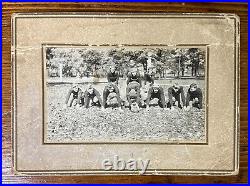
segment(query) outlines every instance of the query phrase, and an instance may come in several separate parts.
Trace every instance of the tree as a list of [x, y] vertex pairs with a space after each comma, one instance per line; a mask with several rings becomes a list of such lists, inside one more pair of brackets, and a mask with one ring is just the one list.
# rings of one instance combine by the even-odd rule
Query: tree
[[103, 77], [107, 72], [111, 66], [116, 66], [117, 70], [119, 71], [121, 76], [125, 76], [130, 69], [135, 67], [141, 70], [141, 75], [146, 71], [150, 68], [155, 70], [160, 77], [164, 77], [168, 74], [176, 74], [180, 75], [181, 71], [183, 76], [183, 69], [187, 66], [192, 65], [192, 60], [198, 56], [199, 62], [199, 68], [204, 68], [205, 58], [205, 51], [201, 49], [197, 48], [175, 48], [171, 49], [167, 48], [139, 48], [141, 49], [133, 48], [113, 48], [109, 49], [105, 48], [100, 48], [96, 49], [92, 48], [61, 48], [49, 47], [46, 51], [46, 67], [54, 71], [59, 69], [61, 63], [63, 67], [63, 76], [72, 76], [76, 74], [81, 77], [86, 76], [92, 75], [96, 77]]

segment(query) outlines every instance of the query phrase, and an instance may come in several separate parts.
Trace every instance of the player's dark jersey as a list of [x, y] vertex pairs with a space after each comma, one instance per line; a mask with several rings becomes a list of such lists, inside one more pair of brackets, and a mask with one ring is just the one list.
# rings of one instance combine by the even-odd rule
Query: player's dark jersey
[[184, 91], [182, 86], [180, 86], [178, 90], [174, 89], [174, 88], [172, 85], [171, 88], [170, 86], [168, 90], [169, 102], [171, 106], [173, 106], [173, 102], [172, 98], [174, 97], [179, 103], [179, 105], [181, 100], [184, 106], [185, 104], [185, 100]]
[[128, 75], [128, 77], [127, 84], [128, 84], [133, 81], [135, 81], [139, 83], [141, 86], [141, 79], [139, 73], [138, 73], [134, 76], [131, 74]]
[[150, 83], [153, 84], [154, 84], [154, 76], [147, 73], [145, 73], [144, 78], [145, 81]]
[[[164, 91], [160, 88], [150, 88], [148, 94], [148, 95], [151, 99], [154, 98], [160, 98], [160, 97], [163, 92]], [[157, 89], [159, 91], [154, 91], [154, 89]]]
[[189, 97], [191, 101], [192, 100], [195, 98], [202, 98], [202, 92], [200, 88], [197, 88], [196, 91], [190, 91], [190, 87], [188, 90], [188, 94], [191, 96]]
[[[103, 93], [103, 97], [107, 97], [110, 93], [110, 90], [109, 92], [107, 85], [104, 89]], [[111, 85], [113, 88], [113, 92], [119, 95], [120, 96], [119, 90], [117, 86], [113, 84]]]
[[85, 97], [90, 97], [88, 98], [93, 99], [96, 95], [96, 97], [100, 97], [100, 93], [94, 88], [93, 89], [93, 93], [90, 94], [87, 90], [85, 91], [84, 96]]
[[79, 87], [77, 91], [73, 91], [75, 90], [72, 88], [71, 88], [68, 93], [66, 99], [66, 103], [67, 103], [71, 95], [73, 95], [73, 98], [76, 99], [80, 100], [80, 99], [82, 92], [80, 88]]
[[199, 102], [199, 108], [202, 108], [202, 92], [200, 88], [197, 88], [196, 91], [190, 91], [190, 89], [189, 87], [187, 94], [186, 102], [186, 106], [190, 105], [189, 104], [189, 101], [193, 101], [193, 99], [198, 98]]
[[[172, 87], [171, 86], [168, 90], [169, 96], [174, 97], [177, 99], [180, 95], [180, 94], [184, 93], [183, 88], [181, 85], [177, 91]], [[181, 95], [184, 96], [184, 95], [185, 94]]]
[[114, 82], [118, 81], [119, 77], [119, 76], [118, 72], [114, 71], [116, 72], [109, 72], [107, 75], [108, 82]]

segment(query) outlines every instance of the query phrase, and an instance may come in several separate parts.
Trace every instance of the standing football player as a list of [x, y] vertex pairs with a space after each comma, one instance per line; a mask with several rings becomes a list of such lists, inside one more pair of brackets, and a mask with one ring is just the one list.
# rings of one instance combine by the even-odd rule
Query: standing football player
[[133, 68], [129, 74], [128, 73], [127, 86], [130, 82], [134, 81], [138, 82], [140, 85], [141, 88], [141, 78], [139, 73], [136, 68]]
[[119, 73], [115, 70], [115, 66], [112, 66], [110, 69], [110, 70], [107, 75], [107, 79], [109, 83], [110, 82], [117, 84], [115, 85], [118, 85], [119, 75]]

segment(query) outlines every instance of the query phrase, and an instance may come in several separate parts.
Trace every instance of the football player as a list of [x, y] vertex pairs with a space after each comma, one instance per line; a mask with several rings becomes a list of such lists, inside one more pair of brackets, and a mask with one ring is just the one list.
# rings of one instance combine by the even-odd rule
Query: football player
[[72, 84], [72, 87], [70, 88], [66, 97], [65, 103], [65, 107], [77, 106], [78, 108], [80, 105], [81, 100], [82, 96], [81, 98], [82, 94], [82, 90], [79, 88], [78, 84]]
[[102, 101], [99, 91], [94, 88], [93, 88], [92, 84], [89, 84], [86, 91], [84, 93], [84, 106], [85, 108], [89, 108], [90, 104], [92, 106], [94, 106], [102, 107]]
[[148, 95], [146, 102], [146, 107], [148, 111], [149, 107], [149, 104], [151, 100], [157, 98], [158, 100], [158, 105], [162, 108], [166, 108], [166, 103], [165, 98], [164, 91], [162, 87], [156, 84], [153, 84], [155, 85], [151, 85], [153, 86], [149, 88]]
[[195, 107], [199, 109], [202, 109], [202, 92], [200, 88], [198, 88], [197, 84], [193, 83], [190, 85], [190, 89], [189, 87], [186, 98], [186, 102], [187, 110], [191, 109], [189, 108], [191, 107]]
[[183, 87], [178, 85], [177, 83], [174, 83], [173, 86], [169, 87], [168, 90], [168, 94], [169, 100], [167, 104], [167, 107], [171, 109], [175, 108], [172, 106], [177, 106], [182, 109], [182, 108], [186, 107], [185, 104], [185, 98], [184, 94]]
[[115, 84], [111, 83], [107, 83], [109, 84], [105, 86], [103, 93], [103, 106], [104, 108], [111, 107], [115, 107], [116, 104], [120, 109], [122, 112], [122, 103], [118, 87]]
[[126, 95], [129, 105], [130, 110], [136, 112], [140, 111], [139, 110], [140, 100], [140, 84], [138, 82], [134, 81], [133, 81], [129, 83], [126, 89]]
[[107, 75], [108, 82], [111, 82], [116, 84], [117, 85], [118, 85], [119, 75], [119, 73], [115, 70], [115, 66], [112, 66], [110, 69], [110, 70]]
[[129, 74], [128, 73], [127, 86], [130, 82], [134, 81], [138, 82], [140, 85], [141, 87], [141, 78], [139, 73], [136, 68], [133, 68]]

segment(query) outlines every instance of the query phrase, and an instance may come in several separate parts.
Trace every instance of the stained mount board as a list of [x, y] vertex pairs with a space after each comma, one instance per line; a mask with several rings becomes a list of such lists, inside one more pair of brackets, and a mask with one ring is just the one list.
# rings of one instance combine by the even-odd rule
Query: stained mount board
[[[239, 20], [236, 15], [228, 14], [99, 14], [88, 13], [60, 14], [50, 14], [15, 14], [12, 19], [13, 109], [13, 115], [14, 167], [17, 174], [140, 174], [138, 170], [125, 169], [118, 171], [114, 169], [104, 170], [103, 165], [104, 160], [113, 161], [116, 156], [125, 161], [134, 160], [150, 160], [145, 174], [165, 174], [230, 175], [238, 173], [238, 143], [239, 115], [238, 111], [239, 39]], [[149, 69], [150, 63], [154, 74], [155, 84], [163, 88], [166, 106], [169, 98], [168, 91], [173, 84], [183, 87], [185, 98], [190, 84], [195, 83], [201, 89], [203, 103], [201, 109], [193, 108], [187, 111], [176, 106], [175, 111], [152, 106], [148, 112], [142, 107], [138, 113], [133, 113], [125, 107], [121, 112], [117, 109], [108, 108], [103, 111], [97, 108], [69, 107], [64, 108], [65, 97], [72, 84], [76, 84], [84, 92], [91, 83], [97, 90], [103, 99], [104, 87], [108, 84], [106, 74], [111, 66], [115, 66], [120, 74], [118, 85], [121, 99], [126, 101], [127, 74], [120, 71], [125, 69], [132, 72], [135, 67], [143, 78]], [[161, 66], [164, 70], [159, 72], [156, 65]], [[143, 55], [148, 67], [143, 66]], [[198, 63], [197, 68], [194, 61], [197, 57]], [[81, 67], [86, 70], [79, 74]], [[182, 107], [188, 106], [184, 100]], [[70, 66], [70, 70], [65, 69]]]

